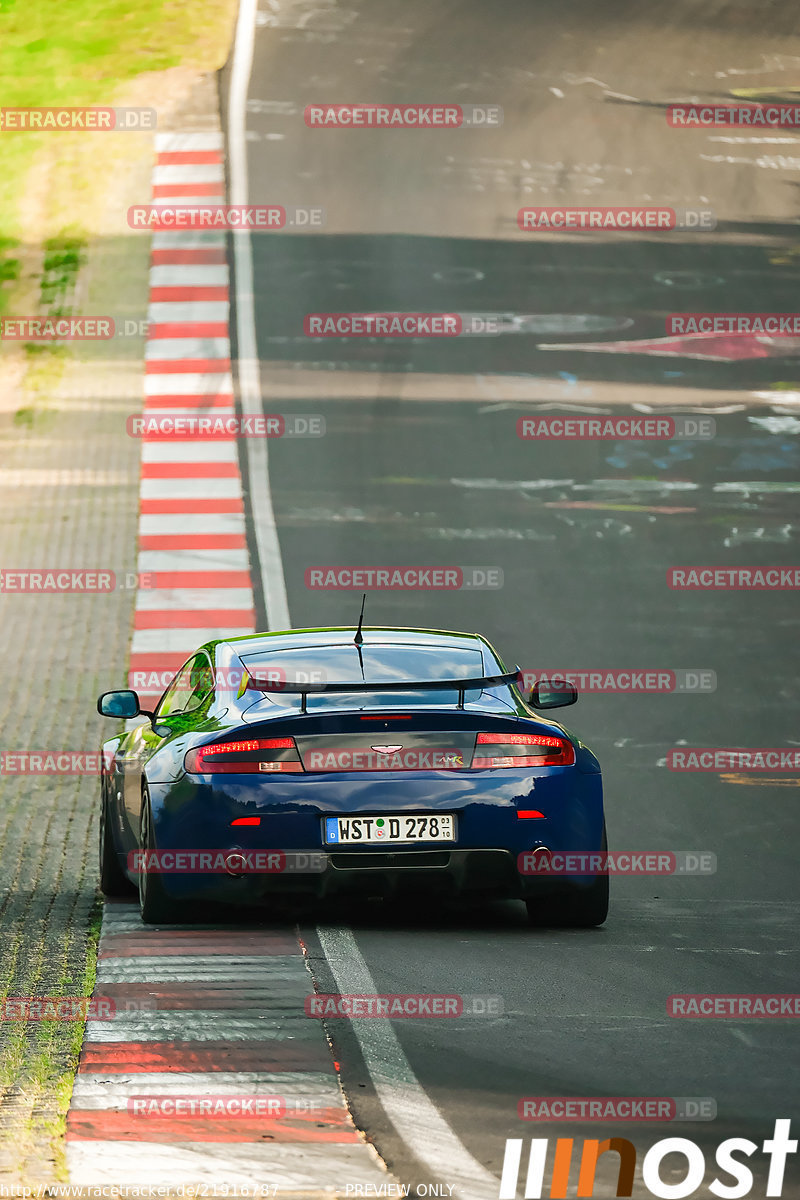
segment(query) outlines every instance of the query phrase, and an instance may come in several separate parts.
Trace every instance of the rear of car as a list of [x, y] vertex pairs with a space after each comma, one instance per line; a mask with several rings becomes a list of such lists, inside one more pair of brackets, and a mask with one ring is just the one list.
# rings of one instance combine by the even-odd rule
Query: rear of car
[[320, 898], [336, 894], [524, 899], [533, 921], [597, 925], [606, 917], [607, 877], [589, 873], [564, 880], [539, 869], [549, 851], [598, 852], [605, 846], [601, 774], [595, 755], [561, 724], [540, 717], [524, 700], [489, 644], [475, 636], [418, 631], [364, 630], [363, 645], [354, 644], [351, 631], [310, 631], [233, 640], [214, 648], [218, 672], [242, 681], [216, 700], [225, 724], [210, 715], [214, 733], [200, 727], [166, 743], [147, 765], [147, 782], [154, 848], [222, 852], [222, 871], [161, 872], [151, 881], [162, 908], [183, 900], [209, 899], [240, 904], [266, 903], [277, 894]]

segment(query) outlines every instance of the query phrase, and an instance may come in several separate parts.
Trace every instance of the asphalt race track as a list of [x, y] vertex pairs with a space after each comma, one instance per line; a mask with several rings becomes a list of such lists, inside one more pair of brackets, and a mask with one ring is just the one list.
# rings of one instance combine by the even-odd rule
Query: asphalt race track
[[[790, 1020], [675, 1020], [665, 1007], [671, 994], [791, 993], [797, 982], [797, 777], [789, 773], [675, 772], [664, 764], [675, 746], [797, 746], [797, 605], [792, 591], [673, 591], [665, 578], [673, 565], [788, 566], [796, 564], [800, 408], [792, 343], [702, 344], [696, 357], [599, 350], [596, 344], [661, 338], [670, 312], [790, 312], [798, 294], [797, 131], [671, 130], [664, 106], [678, 100], [729, 101], [739, 87], [788, 101], [798, 90], [796, 20], [790, 4], [522, 0], [333, 4], [275, 0], [259, 9], [246, 105], [246, 161], [248, 202], [325, 209], [324, 228], [253, 235], [254, 315], [264, 413], [324, 415], [326, 436], [269, 443], [270, 484], [291, 625], [356, 623], [358, 591], [312, 590], [304, 578], [313, 565], [469, 565], [502, 570], [501, 589], [369, 593], [367, 622], [478, 630], [525, 668], [652, 668], [714, 671], [716, 690], [664, 695], [583, 695], [569, 721], [602, 758], [611, 848], [707, 851], [717, 857], [713, 875], [616, 878], [608, 924], [595, 932], [530, 930], [520, 903], [467, 911], [368, 904], [304, 916], [301, 927], [319, 990], [499, 996], [503, 1012], [490, 1017], [392, 1022], [396, 1042], [370, 1021], [332, 1021], [328, 1028], [352, 1113], [398, 1180], [445, 1185], [476, 1170], [475, 1197], [488, 1194], [481, 1170], [500, 1178], [506, 1138], [626, 1136], [643, 1152], [661, 1136], [691, 1137], [706, 1155], [705, 1197], [717, 1144], [730, 1136], [756, 1141], [754, 1196], [763, 1195], [768, 1160], [759, 1147], [778, 1119], [796, 1114], [800, 1091], [796, 1031]], [[559, 236], [519, 231], [515, 214], [522, 205], [680, 205], [714, 210], [716, 231]], [[652, 412], [714, 416], [717, 436], [706, 441], [521, 441], [515, 430], [519, 416]], [[302, 120], [306, 104], [346, 101], [500, 105], [505, 118], [498, 128], [418, 131], [311, 129]], [[452, 339], [308, 339], [302, 328], [306, 314], [346, 311], [503, 313], [510, 333]], [[526, 1096], [642, 1096], [711, 1098], [717, 1118], [675, 1125], [521, 1121], [516, 1106]], [[279, 627], [286, 614], [269, 610], [277, 563], [258, 561], [260, 512], [247, 512], [259, 627]], [[412, 1141], [402, 1135], [402, 1105], [436, 1109], [427, 1133]], [[800, 1196], [798, 1165], [790, 1156], [782, 1195]], [[675, 1157], [662, 1169], [665, 1183], [683, 1178], [686, 1161]], [[606, 1168], [597, 1194], [615, 1195], [616, 1175]], [[247, 446], [241, 455], [246, 495], [253, 496]]]

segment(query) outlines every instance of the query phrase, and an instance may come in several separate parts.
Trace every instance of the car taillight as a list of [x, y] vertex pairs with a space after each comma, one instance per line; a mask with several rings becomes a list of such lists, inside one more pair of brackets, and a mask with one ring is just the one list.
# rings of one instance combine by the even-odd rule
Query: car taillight
[[257, 739], [209, 744], [189, 750], [185, 756], [184, 765], [186, 772], [194, 774], [227, 773], [244, 774], [269, 774], [302, 772], [303, 768], [294, 739], [290, 736], [279, 738]]
[[[482, 733], [477, 735], [476, 747], [472, 762], [472, 769], [486, 769], [573, 765], [575, 761], [574, 747], [568, 739], [545, 735], [501, 733]], [[492, 747], [482, 753], [480, 747]]]

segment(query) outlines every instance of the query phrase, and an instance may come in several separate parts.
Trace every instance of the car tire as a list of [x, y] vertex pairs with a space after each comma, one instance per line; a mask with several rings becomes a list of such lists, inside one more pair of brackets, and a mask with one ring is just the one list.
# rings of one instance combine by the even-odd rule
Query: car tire
[[[596, 875], [592, 884], [584, 888], [574, 888], [546, 898], [539, 902], [535, 900], [526, 901], [529, 923], [537, 927], [553, 927], [590, 928], [602, 925], [607, 919], [609, 904], [609, 874]], [[607, 851], [606, 827], [604, 822], [601, 850]]]
[[[159, 873], [146, 871], [146, 856], [140, 864], [138, 879], [138, 889], [141, 920], [147, 924], [171, 924], [180, 922], [183, 914], [183, 907], [180, 902], [168, 896], [163, 888]], [[140, 820], [140, 847], [144, 852], [156, 850], [153, 828], [152, 812], [148, 796], [144, 794]]]
[[99, 822], [99, 864], [100, 888], [104, 895], [109, 898], [130, 897], [136, 893], [136, 889], [121, 868], [114, 841], [113, 831], [108, 816], [108, 801], [104, 788], [101, 797], [101, 804]]

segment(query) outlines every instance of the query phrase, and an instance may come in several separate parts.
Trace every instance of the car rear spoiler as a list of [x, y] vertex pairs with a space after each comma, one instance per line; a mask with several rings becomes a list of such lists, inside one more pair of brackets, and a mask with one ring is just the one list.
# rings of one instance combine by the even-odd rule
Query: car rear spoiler
[[287, 683], [247, 672], [240, 690], [240, 696], [246, 689], [302, 696], [302, 713], [306, 712], [308, 694], [343, 693], [407, 692], [416, 690], [435, 691], [456, 690], [459, 694], [458, 708], [463, 709], [466, 690], [483, 690], [487, 688], [512, 684], [520, 685], [520, 667], [513, 671], [497, 675], [446, 680], [424, 681], [356, 682]]

